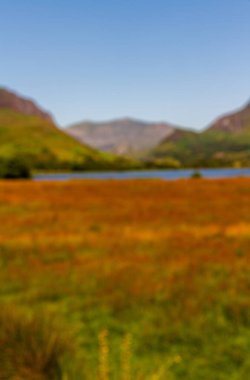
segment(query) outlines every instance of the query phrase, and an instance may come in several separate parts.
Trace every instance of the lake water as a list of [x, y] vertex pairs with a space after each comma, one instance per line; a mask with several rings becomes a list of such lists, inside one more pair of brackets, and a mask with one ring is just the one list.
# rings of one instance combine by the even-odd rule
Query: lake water
[[[128, 179], [157, 179], [172, 180], [188, 178], [193, 174], [195, 170], [191, 169], [181, 169], [179, 170], [145, 170], [133, 171], [111, 172], [88, 172], [66, 173], [60, 173], [38, 174], [34, 176], [34, 180], [39, 181], [52, 180], [56, 180], [87, 179], [117, 179], [121, 180]], [[250, 177], [250, 168], [234, 169], [227, 168], [229, 169], [202, 169], [198, 171], [202, 174], [202, 177], [210, 179], [217, 178], [249, 177]]]

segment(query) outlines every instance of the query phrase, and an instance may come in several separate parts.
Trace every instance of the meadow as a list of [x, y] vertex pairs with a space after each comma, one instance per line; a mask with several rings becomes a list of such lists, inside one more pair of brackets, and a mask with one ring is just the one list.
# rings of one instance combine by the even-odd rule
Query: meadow
[[5, 181], [0, 182], [0, 360], [0, 379], [33, 380], [180, 380], [248, 380], [250, 368], [250, 178], [219, 180], [194, 179], [173, 181], [148, 180], [106, 181], [91, 180], [60, 182]]

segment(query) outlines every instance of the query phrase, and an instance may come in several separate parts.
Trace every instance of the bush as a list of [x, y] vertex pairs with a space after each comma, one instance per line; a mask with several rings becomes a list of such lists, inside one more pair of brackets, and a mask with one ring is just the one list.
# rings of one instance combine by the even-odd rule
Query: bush
[[0, 355], [0, 379], [4, 379], [9, 380], [13, 379], [26, 380], [58, 380], [63, 379], [62, 360], [64, 356], [68, 353], [71, 347], [67, 338], [65, 338], [55, 321], [50, 317], [40, 314], [30, 317], [12, 308], [0, 311], [0, 340], [1, 344]]
[[31, 173], [30, 168], [28, 164], [23, 158], [19, 157], [15, 157], [7, 160], [1, 160], [0, 163], [0, 178], [9, 179], [18, 179], [20, 178], [27, 179], [31, 178]]
[[202, 178], [202, 173], [201, 172], [196, 170], [197, 171], [195, 171], [191, 174], [191, 178], [196, 179]]

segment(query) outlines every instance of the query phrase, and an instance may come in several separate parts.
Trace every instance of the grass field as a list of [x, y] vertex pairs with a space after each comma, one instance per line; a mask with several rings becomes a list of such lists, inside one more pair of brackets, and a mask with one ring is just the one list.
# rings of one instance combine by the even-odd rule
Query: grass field
[[183, 180], [171, 182], [156, 180], [43, 182], [0, 182], [0, 294], [1, 300], [0, 323], [0, 351], [0, 379], [129, 380], [166, 380], [170, 379], [201, 380], [248, 380], [250, 371], [250, 178], [228, 180]]

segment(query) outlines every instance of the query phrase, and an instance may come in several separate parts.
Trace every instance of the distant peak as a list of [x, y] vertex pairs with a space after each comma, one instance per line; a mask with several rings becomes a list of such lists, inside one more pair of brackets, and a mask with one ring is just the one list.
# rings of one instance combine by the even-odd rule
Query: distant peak
[[21, 113], [27, 115], [33, 116], [37, 116], [49, 122], [54, 124], [54, 122], [52, 116], [48, 113], [40, 108], [33, 100], [23, 97], [8, 89], [4, 88], [0, 88], [0, 109], [10, 109]]
[[136, 118], [128, 117], [122, 117], [124, 118], [116, 119], [116, 121], [124, 122], [122, 123], [129, 123], [127, 124], [138, 122], [143, 123], [145, 122], [141, 120]]
[[130, 126], [128, 125], [141, 124], [149, 124], [146, 122], [135, 118], [129, 117], [126, 117], [122, 118], [113, 120], [113, 123], [119, 123], [121, 125], [125, 125], [126, 127], [126, 125]]

